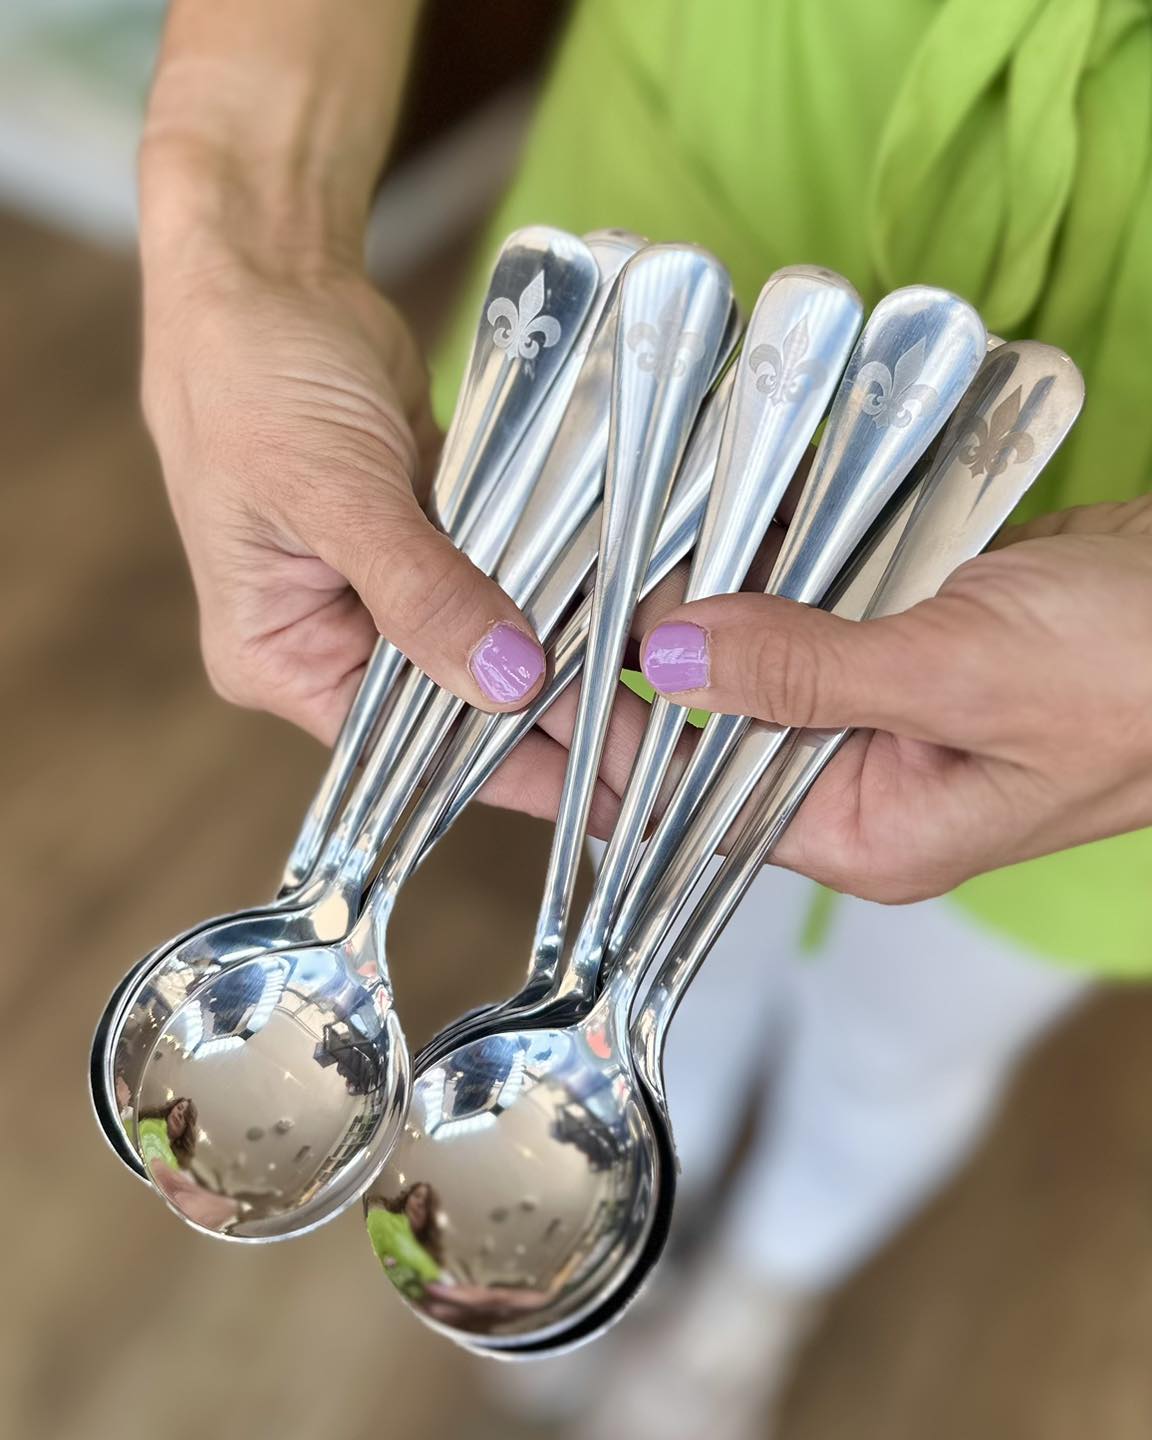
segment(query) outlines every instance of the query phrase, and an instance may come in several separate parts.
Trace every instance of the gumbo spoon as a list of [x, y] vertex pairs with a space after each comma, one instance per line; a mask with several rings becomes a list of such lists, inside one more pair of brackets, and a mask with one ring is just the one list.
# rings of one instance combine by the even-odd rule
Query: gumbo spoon
[[[684, 602], [735, 591], [741, 585], [824, 413], [849, 356], [862, 321], [862, 303], [855, 289], [841, 276], [817, 267], [795, 266], [775, 272], [764, 285], [745, 334], [720, 447], [716, 476], [686, 585]], [[656, 695], [610, 840], [598, 867], [595, 884], [568, 965], [567, 984], [590, 996], [611, 926], [689, 712], [665, 696]]]
[[[946, 290], [913, 285], [890, 293], [873, 309], [843, 377], [799, 505], [783, 543], [765, 590], [800, 603], [820, 605], [845, 563], [944, 426], [976, 372], [988, 348], [985, 327], [972, 307]], [[699, 733], [691, 758], [635, 869], [615, 922], [609, 953], [631, 933], [654, 889], [671, 865], [696, 811], [751, 721], [740, 715], [713, 714]], [[796, 530], [807, 509], [824, 506], [827, 496], [855, 488], [860, 504], [835, 512], [834, 526]], [[872, 476], [873, 485], [859, 483]]]
[[[630, 1001], [656, 952], [648, 935], [631, 938], [593, 1011], [575, 1030], [487, 1038], [453, 1057], [453, 1065], [418, 1079], [407, 1134], [373, 1189], [373, 1201], [393, 1210], [414, 1186], [423, 1186], [452, 1249], [436, 1258], [443, 1278], [404, 1295], [422, 1317], [479, 1352], [509, 1360], [569, 1349], [604, 1331], [635, 1296], [661, 1254], [673, 1208], [676, 1167], [663, 1087], [662, 1062], [669, 1023], [692, 977], [840, 737], [815, 735], [798, 760], [792, 751], [777, 760], [777, 782], [677, 938], [629, 1031]], [[987, 362], [914, 503], [904, 505], [834, 608], [847, 618], [892, 613], [934, 593], [957, 565], [983, 548], [1057, 447], [1078, 411], [1082, 389], [1074, 368], [1058, 351], [1026, 342]], [[566, 1324], [561, 1316], [576, 1277], [589, 1271], [600, 1280], [600, 1298]], [[507, 1228], [512, 1248], [493, 1255], [490, 1239]], [[684, 894], [671, 884], [662, 901], [675, 914]], [[514, 1345], [493, 1345], [493, 1333], [516, 1336]], [[1017, 428], [1002, 425], [1008, 412], [1021, 416]], [[563, 1176], [564, 1185], [547, 1188], [553, 1176]], [[570, 1149], [588, 1158], [579, 1166]]]
[[[649, 1199], [660, 1165], [661, 1136], [642, 1122], [643, 1107], [629, 1100], [595, 1142], [611, 1187], [594, 1164], [587, 1175], [566, 1158], [563, 1115], [570, 1113], [577, 1128], [588, 1119], [581, 1089], [606, 1084], [609, 1108], [627, 1066], [626, 1012], [638, 979], [633, 968], [612, 968], [599, 1000], [590, 969], [573, 990], [564, 971], [556, 968], [566, 917], [565, 888], [548, 883], [533, 955], [552, 959], [556, 981], [544, 1001], [523, 1011], [495, 1012], [456, 1032], [451, 1050], [430, 1047], [430, 1062], [421, 1066], [406, 1129], [371, 1193], [390, 1206], [412, 1179], [442, 1186], [445, 1164], [457, 1182], [444, 1207], [459, 1263], [447, 1268], [457, 1282], [486, 1275], [498, 1283], [503, 1266], [515, 1272], [520, 1262], [506, 1251], [516, 1231], [480, 1236], [465, 1216], [502, 1207], [507, 1177], [528, 1171], [555, 1209], [546, 1247], [533, 1257], [531, 1296], [516, 1313], [470, 1311], [462, 1324], [496, 1347], [558, 1335], [601, 1302], [603, 1289], [627, 1269], [621, 1257], [642, 1246], [650, 1220]], [[915, 287], [891, 295], [876, 308], [850, 358], [822, 442], [773, 576], [800, 598], [823, 593], [937, 429], [975, 369], [984, 345], [984, 329], [972, 308], [943, 291]], [[869, 390], [856, 377], [892, 373], [911, 352], [916, 375], [904, 378], [904, 390], [918, 383], [917, 408], [932, 415], [915, 426], [918, 440], [892, 444], [875, 438], [913, 397], [900, 395], [887, 424], [877, 424], [868, 408]], [[492, 1091], [480, 1083], [485, 1071], [498, 1077], [500, 1128], [508, 1141], [482, 1145], [476, 1137], [493, 1120]], [[559, 820], [548, 879], [574, 863], [571, 848], [583, 834], [562, 837]], [[602, 1243], [601, 1214], [613, 1204], [625, 1218], [609, 1246]], [[480, 1126], [452, 1149], [467, 1108], [479, 1095]], [[438, 1285], [423, 1313], [433, 1320], [447, 1301]], [[562, 1137], [545, 1146], [536, 1126], [546, 1115], [549, 1131]], [[572, 766], [581, 757], [578, 711]], [[621, 652], [612, 651], [612, 690]], [[617, 1164], [611, 1158], [621, 1146], [629, 1152]], [[452, 1119], [442, 1124], [451, 1095]]]
[[[544, 640], [552, 632], [595, 563], [599, 525], [596, 497], [599, 493], [608, 432], [608, 393], [613, 347], [612, 304], [608, 305], [537, 487], [496, 574]], [[118, 1028], [112, 1066], [127, 1118], [143, 1064], [163, 1022], [197, 984], [232, 963], [284, 943], [302, 943], [297, 924], [308, 893], [271, 907], [274, 913], [291, 906], [281, 929], [268, 911], [238, 917], [230, 930], [208, 935], [221, 943], [209, 953], [200, 936], [164, 967], [140, 991], [129, 1021]], [[425, 760], [441, 743], [441, 724], [447, 725], [460, 704], [449, 693], [440, 693], [418, 725], [367, 821], [350, 807], [330, 848], [334, 864], [342, 857], [364, 874], [373, 862], [384, 834], [415, 790]], [[457, 779], [466, 778], [488, 732], [496, 736], [459, 799], [438, 818], [437, 839], [547, 705], [578, 669], [583, 635], [569, 627], [560, 640], [555, 676], [528, 712], [491, 716], [474, 710], [454, 750]], [[656, 584], [691, 545], [715, 450], [694, 442], [692, 460], [678, 482], [647, 586]], [[532, 599], [525, 601], [520, 592], [551, 562], [553, 569]], [[725, 358], [733, 345], [739, 317], [733, 309], [723, 348]], [[358, 857], [340, 837], [359, 827]], [[325, 938], [341, 933], [337, 915], [327, 914]], [[389, 729], [394, 713], [376, 747], [390, 753]], [[125, 1149], [131, 1148], [118, 1114], [114, 1123]], [[371, 792], [376, 782], [371, 763], [362, 786]], [[592, 508], [569, 544], [569, 532], [591, 504]], [[408, 846], [409, 869], [423, 856]], [[701, 439], [709, 426], [701, 419]]]
[[[548, 227], [530, 227], [512, 233], [501, 247], [481, 310], [481, 321], [437, 468], [437, 477], [460, 475], [463, 483], [433, 485], [428, 510], [431, 519], [463, 548], [482, 523], [497, 496], [503, 472], [527, 436], [528, 470], [542, 462], [576, 374], [567, 362], [599, 290], [603, 296], [605, 273], [600, 267], [607, 259], [609, 282], [615, 273], [612, 232], [594, 232], [582, 239]], [[283, 873], [282, 892], [300, 888], [311, 875], [351, 777], [377, 723], [381, 707], [406, 662], [402, 652], [382, 638], [376, 643], [362, 682], [332, 750], [325, 774], [307, 812]], [[505, 541], [516, 518], [505, 509], [502, 520]], [[531, 424], [543, 404], [542, 426]], [[473, 555], [478, 567], [487, 571], [489, 564]], [[626, 254], [634, 247], [625, 236]]]
[[[432, 511], [452, 536], [486, 570], [505, 547], [514, 518], [508, 502], [514, 494], [520, 506], [535, 479], [580, 366], [580, 351], [624, 259], [642, 242], [621, 232], [593, 232], [586, 243], [560, 231], [536, 226], [510, 235], [497, 257], [460, 400], [432, 485]], [[316, 796], [302, 825], [275, 905], [292, 905], [292, 887], [306, 865], [315, 871], [319, 830], [327, 830], [334, 806], [347, 786], [405, 659], [383, 639], [375, 649]], [[134, 1076], [114, 1055], [132, 993], [168, 952], [220, 921], [207, 919], [137, 961], [114, 990], [97, 1025], [89, 1063], [90, 1094], [102, 1130], [119, 1157], [140, 1175], [143, 1171], [120, 1121], [121, 1102], [133, 1088]], [[508, 321], [501, 321], [508, 295], [534, 296], [538, 291], [549, 322], [542, 334], [525, 310], [528, 329], [515, 344], [498, 342]], [[493, 488], [504, 475], [502, 504], [491, 504]], [[383, 744], [393, 743], [404, 718], [398, 716]]]
[[[770, 591], [808, 602], [820, 599], [936, 431], [975, 370], [984, 345], [984, 329], [972, 308], [946, 291], [912, 286], [889, 295], [875, 309], [851, 354], [799, 503], [769, 580]], [[525, 986], [516, 997], [474, 1018], [463, 1017], [429, 1045], [423, 1058], [437, 1056], [484, 1029], [506, 1028], [511, 1015], [521, 1024], [564, 1024], [585, 1014], [597, 996], [606, 942], [611, 956], [619, 926], [608, 936], [615, 909], [627, 916], [637, 883], [652, 886], [651, 850], [674, 853], [685, 819], [673, 811], [684, 790], [697, 799], [719, 770], [700, 771], [695, 755], [672, 801], [672, 820], [665, 816], [637, 867], [637, 877], [620, 895], [679, 730], [677, 711], [668, 709], [654, 723], [667, 727], [671, 743], [658, 736], [656, 754], [642, 752], [621, 811], [622, 841], [611, 840], [617, 856], [607, 882], [599, 887], [568, 965], [562, 971], [535, 951]], [[890, 414], [877, 417], [870, 407], [869, 376], [889, 377]], [[755, 344], [738, 361], [734, 386], [756, 372], [760, 358]], [[708, 549], [720, 542], [720, 561], [734, 537], [716, 532]], [[745, 442], [749, 421], [742, 410], [736, 414]], [[709, 555], [706, 568], [720, 570]]]
[[[195, 988], [166, 1023], [143, 1070], [136, 1098], [137, 1144], [147, 1147], [146, 1121], [176, 1104], [196, 1111], [195, 1156], [180, 1169], [161, 1153], [148, 1157], [153, 1181], [173, 1209], [198, 1229], [246, 1240], [285, 1238], [325, 1222], [363, 1193], [391, 1146], [408, 1107], [410, 1058], [395, 1012], [377, 929], [378, 897], [372, 894], [352, 929], [334, 944], [295, 944], [245, 961], [233, 960], [222, 973]], [[599, 570], [608, 578], [597, 586], [586, 676], [594, 676], [610, 662], [618, 670], [630, 615], [671, 481], [722, 344], [731, 307], [731, 289], [720, 263], [695, 247], [651, 246], [625, 266], [619, 290], [611, 423]], [[245, 1138], [257, 1122], [267, 1122], [272, 1107], [292, 1129], [292, 1162], [252, 1158]], [[579, 739], [591, 727], [578, 721], [574, 747], [587, 749], [579, 784], [566, 787], [582, 833], [599, 760], [597, 745]], [[582, 709], [586, 712], [599, 687], [589, 682], [582, 689]], [[600, 703], [593, 724], [604, 730], [608, 706]], [[612, 699], [615, 671], [600, 686]], [[297, 1115], [305, 1111], [309, 1130], [298, 1132]]]

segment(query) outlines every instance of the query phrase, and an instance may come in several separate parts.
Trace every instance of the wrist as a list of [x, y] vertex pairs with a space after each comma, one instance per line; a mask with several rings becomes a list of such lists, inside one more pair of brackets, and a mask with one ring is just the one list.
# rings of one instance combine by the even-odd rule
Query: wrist
[[259, 0], [172, 0], [141, 148], [141, 246], [147, 305], [158, 295], [178, 294], [201, 277], [239, 272], [279, 280], [362, 271], [363, 234], [374, 189], [394, 128], [419, 0], [283, 0], [274, 8]]
[[256, 142], [235, 135], [242, 126], [240, 109], [197, 115], [193, 125], [179, 115], [167, 116], [162, 102], [151, 110], [140, 150], [140, 250], [146, 285], [188, 282], [233, 266], [280, 279], [361, 266], [365, 224], [375, 176], [370, 167], [328, 156], [317, 137], [294, 132], [286, 121], [275, 136], [266, 128]]

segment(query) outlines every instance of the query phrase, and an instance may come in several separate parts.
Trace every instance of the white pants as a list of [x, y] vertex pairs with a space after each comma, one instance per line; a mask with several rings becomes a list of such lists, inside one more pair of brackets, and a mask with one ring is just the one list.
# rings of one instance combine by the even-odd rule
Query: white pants
[[896, 909], [838, 897], [829, 930], [817, 951], [805, 954], [798, 943], [815, 893], [809, 881], [766, 868], [710, 957], [674, 1020], [665, 1073], [686, 1201], [706, 1186], [728, 1153], [753, 1084], [766, 1085], [764, 1117], [733, 1198], [724, 1242], [744, 1264], [785, 1285], [816, 1289], [834, 1285], [872, 1254], [962, 1163], [980, 1137], [1016, 1062], [1035, 1039], [1086, 993], [1085, 977], [1048, 964], [986, 930], [946, 899]]

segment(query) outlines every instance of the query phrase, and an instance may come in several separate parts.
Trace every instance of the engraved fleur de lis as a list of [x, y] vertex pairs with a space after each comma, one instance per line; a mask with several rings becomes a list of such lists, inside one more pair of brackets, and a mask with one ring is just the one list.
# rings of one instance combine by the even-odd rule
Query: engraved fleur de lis
[[696, 332], [679, 329], [677, 319], [670, 305], [655, 324], [644, 321], [635, 322], [629, 329], [625, 337], [627, 346], [636, 353], [638, 369], [661, 377], [670, 376], [679, 378], [700, 360], [704, 352], [704, 342]]
[[923, 337], [897, 359], [894, 371], [881, 361], [870, 361], [860, 368], [855, 381], [864, 413], [872, 417], [877, 427], [884, 428], [890, 425], [899, 428], [907, 426], [916, 415], [922, 415], [939, 404], [939, 395], [933, 387], [918, 382], [925, 363], [926, 343]]
[[1000, 475], [1012, 464], [1028, 459], [1034, 451], [1034, 439], [1019, 423], [1023, 387], [1018, 387], [995, 408], [987, 422], [977, 415], [972, 418], [967, 428], [970, 437], [958, 449], [957, 456], [975, 478], [985, 475], [989, 480]]
[[823, 361], [806, 358], [810, 340], [806, 317], [802, 317], [788, 333], [779, 347], [770, 343], [759, 344], [749, 354], [748, 363], [755, 376], [755, 388], [767, 396], [771, 406], [792, 403], [811, 385], [820, 385], [827, 377], [827, 366]]
[[493, 300], [487, 309], [487, 319], [493, 328], [492, 339], [495, 346], [513, 356], [531, 360], [544, 348], [549, 348], [557, 343], [561, 335], [561, 324], [553, 317], [542, 314], [545, 295], [542, 269], [526, 286], [520, 295], [518, 305], [503, 297]]

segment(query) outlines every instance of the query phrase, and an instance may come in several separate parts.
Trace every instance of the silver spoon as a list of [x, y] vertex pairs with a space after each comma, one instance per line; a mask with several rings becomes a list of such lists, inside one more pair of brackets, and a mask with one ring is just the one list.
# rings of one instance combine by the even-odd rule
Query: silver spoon
[[[980, 374], [972, 391], [988, 380], [987, 400], [967, 412], [975, 423], [957, 433], [953, 464], [917, 495], [906, 529], [894, 527], [894, 545], [885, 576], [870, 598], [867, 574], [832, 607], [834, 613], [854, 620], [898, 613], [931, 596], [951, 571], [986, 547], [1063, 440], [1082, 407], [1083, 385], [1079, 373], [1064, 353], [1035, 341], [1015, 342]], [[738, 839], [691, 913], [657, 974], [632, 1027], [637, 1066], [656, 1103], [666, 1112], [662, 1076], [668, 1028], [689, 984], [811, 788], [851, 732], [799, 731], [760, 777], [760, 796]], [[999, 427], [992, 417], [1004, 402], [1010, 406], [1011, 421]]]
[[[419, 829], [394, 857], [398, 884], [420, 860], [417, 845], [429, 848], [544, 713], [581, 671], [592, 615], [592, 596], [587, 596], [550, 648], [550, 682], [526, 710], [496, 717], [473, 715], [465, 722], [451, 762], [431, 786], [414, 817]], [[646, 595], [687, 554], [695, 543], [716, 469], [723, 424], [735, 378], [735, 364], [723, 374], [702, 409], [675, 480], [640, 592]], [[480, 1026], [500, 1022], [504, 1015], [547, 994], [557, 972], [560, 948], [553, 939], [555, 921], [539, 925], [530, 957], [526, 985], [517, 997], [474, 1009], [441, 1031], [422, 1052], [418, 1064], [425, 1065], [433, 1053], [449, 1049]], [[575, 870], [553, 871], [541, 912], [552, 916], [575, 882]], [[575, 569], [564, 595], [570, 599], [591, 566], [574, 550], [563, 564]], [[578, 865], [579, 852], [567, 851], [567, 864]], [[420, 837], [435, 829], [431, 843]], [[554, 609], [548, 619], [559, 618]], [[591, 540], [594, 552], [599, 540]]]
[[[371, 1191], [370, 1204], [394, 1205], [414, 1180], [434, 1186], [452, 1248], [443, 1266], [454, 1295], [440, 1285], [411, 1302], [434, 1323], [463, 1293], [458, 1286], [483, 1282], [484, 1304], [461, 1309], [456, 1329], [480, 1334], [485, 1344], [498, 1347], [540, 1341], [565, 1331], [603, 1301], [605, 1288], [618, 1282], [646, 1241], [652, 1218], [649, 1200], [669, 1159], [660, 1129], [644, 1122], [644, 1104], [627, 1082], [627, 1012], [638, 977], [635, 963], [614, 966], [599, 1000], [574, 1020], [547, 998], [530, 1012], [498, 1016], [481, 1033], [421, 1066], [405, 1131]], [[827, 586], [910, 466], [899, 463], [908, 447], [877, 444], [867, 385], [856, 382], [864, 364], [889, 364], [912, 348], [934, 382], [932, 420], [920, 416], [918, 453], [945, 418], [937, 409], [956, 400], [983, 352], [984, 330], [971, 308], [944, 292], [913, 289], [888, 298], [869, 321], [849, 365], [792, 527], [786, 570], [801, 595]], [[540, 1242], [522, 1264], [514, 1248], [517, 1232], [479, 1228], [472, 1218], [503, 1207], [520, 1190], [548, 1195]], [[529, 1276], [521, 1309], [492, 1308], [487, 1292], [507, 1273]], [[580, 1164], [572, 1157], [570, 1127], [595, 1132], [576, 1151], [592, 1163]], [[884, 469], [872, 462], [878, 449], [889, 463]]]
[[[818, 604], [890, 498], [938, 434], [976, 372], [986, 350], [986, 333], [977, 313], [961, 299], [933, 287], [913, 286], [890, 293], [871, 314], [844, 375], [795, 518], [788, 530], [766, 590], [801, 603]], [[692, 757], [638, 863], [615, 922], [609, 953], [633, 930], [653, 890], [669, 866], [694, 815], [750, 722], [743, 716], [715, 714], [700, 733]], [[828, 510], [833, 523], [796, 526], [809, 512], [823, 509], [834, 495], [849, 491], [860, 496], [857, 504]]]
[[[624, 259], [643, 242], [622, 232], [592, 232], [585, 243], [561, 231], [535, 227], [513, 233], [497, 258], [456, 414], [432, 486], [432, 513], [475, 561], [487, 570], [508, 543], [509, 533], [540, 468], [580, 369], [582, 354]], [[375, 650], [320, 787], [300, 830], [276, 905], [293, 905], [293, 885], [305, 867], [315, 872], [319, 842], [379, 719], [379, 712], [405, 661], [395, 649], [381, 640]], [[107, 1002], [94, 1036], [89, 1067], [90, 1092], [99, 1125], [120, 1159], [139, 1174], [144, 1174], [121, 1124], [116, 1089], [132, 1088], [132, 1073], [117, 1068], [115, 1038], [139, 986], [169, 950], [219, 921], [205, 920], [147, 955], [128, 971]], [[523, 335], [505, 341], [507, 296], [530, 296], [516, 317]], [[375, 753], [394, 745], [414, 718], [400, 709], [387, 736], [379, 737]], [[530, 316], [535, 292], [541, 292], [543, 316]]]
[[[548, 227], [532, 227], [513, 232], [501, 247], [481, 310], [481, 321], [452, 421], [446, 434], [429, 503], [429, 516], [463, 548], [483, 519], [507, 465], [526, 438], [538, 441], [534, 459], [540, 464], [562, 412], [576, 372], [566, 363], [603, 280], [602, 259], [612, 266], [611, 237], [598, 232], [582, 239]], [[377, 722], [383, 702], [406, 662], [401, 652], [382, 638], [374, 649], [360, 687], [333, 748], [326, 773], [307, 812], [285, 868], [281, 891], [298, 889], [311, 873], [354, 770]], [[544, 424], [530, 435], [531, 420], [547, 400]], [[442, 483], [440, 477], [460, 477], [458, 482]], [[505, 520], [505, 540], [512, 525]]]
[[[745, 335], [723, 434], [716, 476], [686, 586], [685, 602], [738, 589], [816, 430], [850, 354], [863, 318], [860, 296], [843, 277], [817, 267], [795, 266], [777, 272], [765, 283]], [[565, 989], [583, 1005], [591, 1002], [604, 946], [689, 711], [659, 694], [654, 698], [649, 720], [565, 975]]]
[[[324, 1222], [362, 1193], [388, 1152], [408, 1106], [408, 1051], [395, 1015], [377, 927], [379, 906], [373, 894], [350, 932], [333, 945], [297, 945], [230, 966], [195, 989], [166, 1024], [143, 1071], [136, 1102], [138, 1144], [147, 1152], [146, 1120], [176, 1103], [196, 1108], [196, 1156], [180, 1170], [164, 1154], [146, 1155], [157, 1187], [173, 1208], [197, 1228], [236, 1239], [267, 1240], [295, 1234]], [[732, 296], [719, 262], [694, 248], [652, 246], [628, 264], [621, 280], [601, 568], [599, 623], [594, 623], [586, 675], [605, 679], [584, 685], [583, 709], [602, 730], [608, 716], [587, 708], [599, 688], [613, 694], [612, 646], [622, 652], [628, 621], [670, 481], [724, 338]], [[289, 1172], [268, 1173], [263, 1154], [254, 1168], [243, 1137], [271, 1106], [298, 1123], [307, 1151]], [[579, 720], [576, 741], [586, 746], [579, 784], [567, 786], [582, 831], [599, 760], [599, 747], [582, 741]]]
[[[820, 597], [856, 548], [866, 530], [937, 430], [975, 369], [984, 344], [983, 328], [971, 307], [944, 291], [915, 287], [889, 295], [875, 310], [852, 354], [789, 532], [769, 580], [769, 589], [801, 601]], [[599, 979], [607, 919], [617, 906], [622, 876], [612, 874], [606, 900], [591, 917], [569, 965], [560, 973], [548, 956], [533, 959], [526, 985], [516, 997], [475, 1018], [465, 1016], [433, 1040], [420, 1058], [421, 1066], [482, 1029], [505, 1028], [511, 1015], [525, 1023], [563, 1024], [580, 1017], [592, 1002]], [[701, 768], [695, 756], [665, 815], [619, 905], [621, 916], [631, 916], [637, 884], [649, 889], [653, 882], [652, 851], [676, 850], [676, 837], [692, 813], [675, 809], [686, 792], [696, 804], [701, 788], [713, 780], [720, 767]], [[901, 395], [890, 384], [891, 416], [873, 416], [871, 377], [900, 374]], [[642, 824], [626, 810], [625, 862], [631, 861]], [[660, 779], [651, 771], [641, 776], [645, 808]], [[714, 719], [697, 744], [706, 744]]]
[[[562, 507], [571, 524], [600, 491], [607, 434], [604, 340], [610, 355], [612, 334], [597, 336], [579, 387], [528, 510], [542, 510], [538, 525], [528, 525], [535, 517], [526, 513], [499, 567], [498, 578], [516, 599], [520, 583], [529, 584], [549, 558], [540, 541], [541, 528], [557, 523], [550, 513]], [[585, 610], [562, 634], [556, 648], [554, 675], [528, 711], [495, 716], [473, 711], [452, 749], [454, 770], [450, 783], [430, 788], [429, 801], [439, 792], [444, 804], [432, 812], [433, 825], [420, 828], [430, 814], [427, 801], [415, 810], [405, 830], [412, 842], [403, 847], [397, 840], [397, 859], [379, 885], [391, 891], [387, 909], [404, 879], [422, 858], [427, 840], [439, 840], [471, 797], [578, 671], [588, 622]], [[144, 1179], [144, 1168], [123, 1127], [144, 1062], [164, 1021], [197, 984], [238, 957], [225, 947], [212, 955], [193, 953], [184, 969], [159, 974], [166, 991], [141, 987], [129, 1022], [119, 1025], [109, 1065], [116, 1072], [107, 1082], [123, 1092], [124, 1117], [113, 1110], [115, 1131]], [[645, 588], [657, 583], [688, 550], [695, 535], [715, 457], [714, 415], [719, 393], [705, 407], [664, 524]], [[536, 594], [523, 606], [541, 638], [549, 635], [594, 566], [598, 546], [599, 506], [595, 506]], [[405, 753], [379, 803], [386, 814], [395, 813], [397, 788], [404, 804], [417, 778]], [[738, 317], [734, 310], [724, 344], [725, 358], [735, 342]], [[418, 721], [424, 732], [436, 723], [435, 713]], [[373, 838], [365, 846], [365, 864], [378, 843]], [[559, 549], [565, 536], [560, 531], [550, 548]], [[254, 940], [249, 926], [242, 938]], [[266, 946], [276, 938], [263, 934]]]
[[[419, 1079], [410, 1120], [431, 1111], [423, 1145], [397, 1147], [391, 1166], [417, 1159], [396, 1181], [406, 1188], [423, 1184], [454, 1247], [486, 1256], [482, 1231], [493, 1229], [491, 1213], [467, 1231], [470, 1215], [483, 1215], [499, 1182], [503, 1215], [519, 1215], [524, 1194], [541, 1194], [542, 1181], [570, 1160], [556, 1118], [570, 1112], [574, 1097], [595, 1095], [601, 1104], [587, 1107], [583, 1152], [600, 1155], [611, 1176], [584, 1166], [570, 1183], [565, 1214], [578, 1217], [557, 1230], [541, 1202], [518, 1223], [532, 1235], [522, 1258], [454, 1259], [465, 1279], [457, 1284], [446, 1256], [444, 1281], [428, 1286], [422, 1315], [481, 1353], [516, 1359], [571, 1348], [604, 1331], [636, 1295], [662, 1252], [673, 1207], [676, 1169], [663, 1087], [662, 1062], [669, 1023], [693, 976], [812, 782], [839, 744], [840, 736], [802, 736], [799, 749], [776, 761], [775, 782], [664, 960], [626, 1039], [628, 1001], [656, 954], [647, 935], [632, 937], [577, 1044], [570, 1032], [558, 1032], [547, 1054], [527, 1053], [502, 1073], [508, 1050], [483, 1041], [425, 1096]], [[894, 612], [934, 593], [955, 566], [984, 547], [1061, 442], [1079, 409], [1083, 389], [1072, 363], [1052, 348], [1024, 342], [989, 360], [968, 395], [912, 505], [904, 505], [834, 608], [848, 618]], [[600, 1280], [601, 1298], [567, 1326], [554, 1323], [574, 1277], [590, 1270]], [[445, 1197], [455, 1198], [466, 1150], [474, 1173], [488, 1183], [473, 1192], [457, 1233]], [[670, 884], [659, 899], [674, 914], [684, 897]], [[492, 1345], [497, 1316], [502, 1333], [520, 1336], [514, 1347]], [[488, 1284], [479, 1263], [500, 1276], [500, 1285]], [[497, 1147], [492, 1131], [508, 1134], [509, 1144]], [[527, 1146], [512, 1126], [533, 1130]], [[536, 1105], [526, 1107], [519, 1097], [530, 1090]]]

